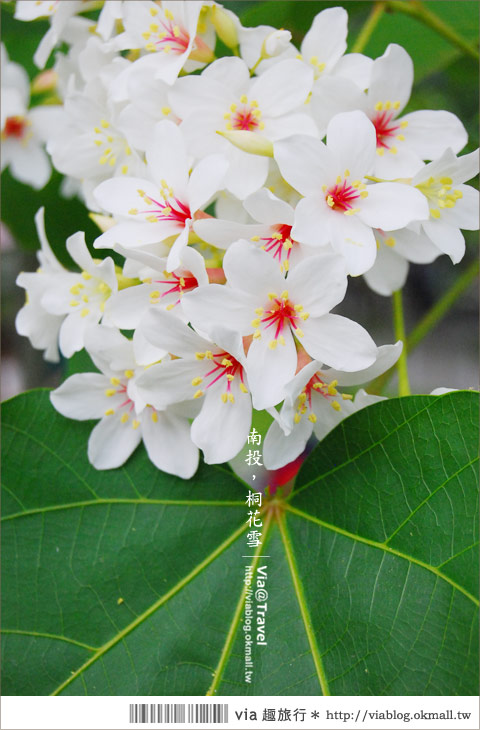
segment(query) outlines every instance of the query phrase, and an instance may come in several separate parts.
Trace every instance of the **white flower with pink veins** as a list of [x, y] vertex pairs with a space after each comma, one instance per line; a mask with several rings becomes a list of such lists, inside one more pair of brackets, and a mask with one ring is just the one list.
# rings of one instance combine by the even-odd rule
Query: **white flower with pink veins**
[[216, 327], [225, 327], [251, 339], [245, 365], [255, 409], [261, 409], [276, 405], [283, 397], [283, 388], [294, 375], [297, 368], [297, 352], [295, 340], [302, 345], [309, 355], [333, 367], [354, 370], [369, 366], [375, 360], [376, 346], [366, 330], [347, 318], [328, 312], [344, 298], [347, 285], [347, 279], [342, 259], [332, 254], [311, 256], [293, 268], [286, 279], [273, 258], [250, 242], [240, 241], [233, 244], [226, 253], [223, 263], [227, 286], [213, 284], [199, 288], [183, 297], [183, 308], [193, 326], [213, 339]]
[[352, 88], [338, 91], [338, 102], [346, 104], [345, 109], [356, 109], [364, 111], [375, 127], [377, 144], [377, 156], [373, 173], [380, 178], [391, 179], [414, 175], [422, 166], [424, 160], [433, 160], [439, 157], [450, 147], [457, 154], [467, 143], [468, 136], [463, 124], [454, 113], [443, 110], [421, 110], [401, 115], [410, 98], [414, 77], [413, 61], [403, 47], [391, 43], [382, 57], [376, 59], [373, 63], [370, 85], [366, 94], [360, 93]]
[[199, 27], [199, 18], [204, 5], [210, 5], [212, 2], [165, 0], [160, 5], [149, 0], [127, 1], [123, 5], [123, 24], [126, 31], [109, 42], [108, 47], [120, 51], [131, 49], [139, 49], [147, 54], [142, 56], [134, 62], [135, 66], [170, 85], [174, 83], [182, 69], [189, 60], [201, 65], [213, 61], [214, 55], [211, 47], [215, 42], [213, 30], [209, 35], [207, 28]]
[[366, 185], [363, 181], [372, 173], [376, 155], [376, 139], [375, 128], [362, 111], [354, 111], [336, 115], [328, 125], [326, 145], [315, 138], [297, 135], [275, 143], [274, 148], [275, 158], [285, 179], [304, 196], [295, 209], [295, 221], [292, 231], [293, 238], [308, 245], [320, 247], [329, 244], [344, 258], [348, 273], [352, 275], [362, 274], [373, 265], [377, 251], [373, 227], [388, 231], [401, 228], [412, 222], [428, 219], [428, 207], [420, 192], [408, 185], [395, 182], [383, 182]]
[[151, 367], [138, 379], [138, 388], [143, 398], [154, 406], [161, 408], [194, 398], [201, 409], [192, 424], [191, 439], [203, 451], [206, 463], [222, 463], [234, 457], [245, 444], [251, 427], [252, 411], [252, 402], [245, 371], [245, 354], [241, 334], [226, 330], [221, 326], [212, 328], [213, 337], [209, 340], [199, 334], [178, 319], [161, 310], [151, 309], [141, 325], [145, 337], [156, 347], [168, 350], [176, 358]]
[[313, 71], [298, 60], [292, 59], [279, 62], [259, 77], [251, 78], [247, 64], [239, 58], [229, 57], [220, 59], [209, 65], [201, 75], [180, 78], [169, 93], [170, 104], [175, 114], [183, 120], [181, 127], [186, 139], [189, 151], [198, 158], [216, 152], [222, 152], [230, 162], [230, 167], [225, 179], [225, 188], [242, 200], [263, 186], [268, 173], [269, 166], [268, 157], [248, 153], [238, 148], [221, 135], [238, 132], [248, 132], [258, 140], [272, 141], [284, 138], [296, 133], [318, 136], [318, 131], [313, 119], [304, 112], [304, 104], [312, 87]]
[[61, 115], [61, 106], [38, 106], [32, 109], [28, 109], [30, 97], [30, 82], [27, 74], [23, 67], [9, 60], [5, 48], [2, 43], [1, 48], [1, 124], [1, 170], [9, 167], [11, 175], [16, 179], [36, 189], [43, 188], [50, 178], [51, 166], [44, 147], [52, 127], [56, 127]]
[[351, 394], [339, 392], [338, 386], [354, 386], [370, 381], [387, 370], [397, 361], [402, 349], [402, 344], [399, 340], [395, 345], [386, 345], [378, 348], [374, 363], [367, 368], [354, 372], [347, 372], [324, 368], [320, 362], [313, 361], [304, 366], [285, 387], [285, 401], [279, 414], [274, 408], [269, 411], [275, 419], [265, 437], [263, 454], [266, 469], [278, 469], [296, 459], [303, 451], [312, 433], [321, 441], [338, 423], [352, 413], [384, 398], [368, 394], [363, 390], [359, 390], [353, 399]]
[[114, 178], [103, 182], [94, 191], [95, 198], [102, 208], [120, 218], [120, 222], [96, 239], [95, 248], [113, 248], [117, 243], [127, 248], [134, 248], [171, 239], [166, 269], [171, 273], [182, 263], [182, 255], [186, 246], [195, 215], [222, 187], [228, 163], [222, 155], [210, 155], [199, 162], [190, 173], [190, 165], [181, 131], [175, 124], [169, 121], [162, 121], [155, 126], [154, 136], [146, 151], [147, 168], [150, 175], [150, 180], [132, 177]]
[[307, 247], [294, 239], [291, 234], [292, 227], [294, 223], [294, 208], [287, 202], [277, 197], [265, 187], [247, 198], [243, 204], [245, 209], [257, 223], [239, 223], [235, 221], [210, 218], [199, 220], [194, 223], [194, 231], [205, 241], [219, 248], [226, 248], [234, 242], [240, 239], [250, 239], [274, 258], [278, 263], [281, 271], [287, 272], [291, 267], [316, 250]]
[[91, 433], [88, 444], [88, 457], [91, 464], [98, 470], [117, 468], [124, 464], [143, 439], [150, 460], [157, 468], [185, 479], [192, 477], [198, 467], [198, 450], [190, 438], [190, 425], [187, 417], [188, 409], [172, 407], [159, 409], [147, 404], [138, 392], [136, 384], [138, 377], [146, 369], [137, 365], [133, 354], [132, 343], [117, 330], [99, 325], [89, 328], [85, 338], [86, 349], [100, 373], [82, 373], [71, 376], [58, 388], [52, 392], [50, 398], [56, 410], [66, 417], [78, 420], [101, 419]]

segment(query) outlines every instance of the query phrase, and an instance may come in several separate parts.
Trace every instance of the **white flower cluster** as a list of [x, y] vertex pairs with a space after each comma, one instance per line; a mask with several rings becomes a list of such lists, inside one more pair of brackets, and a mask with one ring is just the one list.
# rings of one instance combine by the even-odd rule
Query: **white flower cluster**
[[[403, 115], [413, 84], [413, 63], [404, 49], [392, 43], [378, 60], [346, 52], [347, 12], [338, 6], [318, 13], [298, 50], [288, 31], [265, 26], [245, 28], [234, 14], [213, 1], [105, 1], [97, 22], [76, 15], [89, 9], [89, 2], [16, 2], [16, 17], [24, 21], [48, 15], [52, 23], [34, 58], [41, 67], [57, 43], [67, 42], [70, 52], [56, 55], [57, 92], [64, 101], [41, 132], [54, 167], [66, 176], [66, 187], [82, 196], [103, 231], [93, 247], [113, 250], [124, 257], [123, 272], [110, 257], [100, 260], [90, 257], [82, 232], [70, 236], [66, 247], [81, 272], [67, 272], [56, 259], [45, 236], [42, 209], [37, 215], [40, 270], [19, 275], [18, 284], [27, 290], [27, 302], [17, 316], [17, 329], [52, 360], [86, 349], [99, 372], [73, 375], [50, 395], [55, 408], [70, 419], [100, 419], [90, 435], [87, 455], [97, 469], [120, 467], [142, 440], [155, 466], [185, 479], [195, 474], [201, 449], [206, 463], [222, 463], [235, 457], [246, 443], [252, 421], [252, 409], [268, 409], [275, 420], [264, 440], [263, 459], [268, 468], [278, 468], [297, 458], [313, 433], [318, 440], [349, 414], [379, 399], [360, 390], [353, 399], [342, 387], [361, 385], [388, 369], [399, 357], [402, 343], [378, 347], [361, 325], [329, 311], [345, 298], [348, 276], [363, 275], [373, 290], [386, 296], [404, 285], [409, 262], [428, 263], [444, 252], [458, 263], [466, 246], [460, 229], [477, 228], [478, 191], [464, 184], [479, 171], [476, 153], [456, 157], [468, 140], [462, 121], [448, 111], [419, 111]], [[48, 108], [28, 112], [24, 73], [5, 59], [2, 65], [6, 118], [2, 118], [2, 143], [13, 174], [21, 178], [25, 155], [44, 154], [35, 141], [36, 114]], [[217, 37], [234, 55], [214, 58]], [[45, 182], [40, 173], [32, 185]]]

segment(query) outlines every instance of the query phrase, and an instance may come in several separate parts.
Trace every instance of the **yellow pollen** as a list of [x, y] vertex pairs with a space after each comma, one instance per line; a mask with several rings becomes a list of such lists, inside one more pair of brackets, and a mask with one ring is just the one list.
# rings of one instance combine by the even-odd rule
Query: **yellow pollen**
[[271, 300], [275, 299], [277, 296], [277, 294], [272, 292], [268, 293], [268, 298]]
[[221, 399], [223, 403], [227, 403], [228, 397], [227, 393], [225, 392], [221, 394]]
[[339, 174], [336, 179], [336, 183], [339, 184], [342, 182], [342, 178]]
[[75, 300], [73, 300], [70, 302], [70, 306], [74, 307], [79, 305], [79, 301]]
[[134, 419], [132, 423], [132, 425], [133, 429], [137, 429], [139, 427], [140, 423], [137, 419]]
[[347, 168], [344, 173], [344, 177], [346, 178], [350, 176], [350, 172]]
[[128, 173], [128, 167], [127, 165], [123, 165], [121, 168], [121, 173], [125, 175], [126, 174]]
[[405, 120], [401, 122], [400, 125], [401, 128], [406, 128], [408, 126], [408, 122], [409, 121]]
[[264, 309], [261, 307], [255, 309], [255, 313], [260, 316], [264, 313]]
[[159, 29], [159, 27], [157, 24], [153, 23], [149, 26], [150, 31], [154, 33], [157, 33]]
[[223, 367], [232, 367], [233, 365], [233, 364], [229, 359], [225, 358], [224, 358], [221, 363]]
[[165, 9], [164, 13], [166, 18], [169, 20], [173, 20], [174, 18], [173, 14], [172, 13], [169, 9]]
[[138, 213], [138, 209], [136, 208], [131, 208], [128, 212], [129, 215], [137, 215]]
[[460, 199], [463, 198], [463, 194], [462, 191], [458, 190], [454, 190], [454, 196], [456, 199]]
[[312, 413], [308, 416], [308, 420], [312, 422], [312, 423], [316, 423], [317, 419], [316, 415], [313, 413]]
[[280, 295], [282, 299], [287, 300], [288, 300], [289, 296], [288, 290], [284, 290]]
[[369, 197], [368, 196], [368, 192], [367, 190], [363, 190], [360, 192], [360, 196], [363, 198]]
[[401, 141], [404, 141], [405, 140], [405, 136], [402, 134], [398, 134], [400, 135], [396, 135], [396, 138]]
[[341, 410], [341, 406], [339, 402], [337, 401], [332, 401], [330, 404], [333, 409], [337, 411], [339, 411]]
[[264, 122], [260, 122], [259, 125], [259, 129], [261, 130], [265, 129], [265, 124]]
[[104, 415], [109, 416], [114, 414], [114, 410], [113, 409], [109, 409], [105, 411]]
[[195, 377], [191, 382], [192, 386], [197, 386], [201, 384], [203, 380], [203, 378], [201, 377]]
[[345, 400], [352, 400], [353, 398], [354, 397], [350, 394], [346, 393], [342, 393], [342, 399]]
[[145, 217], [148, 222], [155, 223], [157, 222], [157, 219], [155, 215], [149, 215]]
[[441, 214], [439, 210], [437, 209], [431, 209], [430, 212], [432, 217], [436, 219], [439, 219], [441, 216]]
[[352, 208], [352, 209], [345, 211], [344, 210], [344, 215], [346, 215], [350, 216], [355, 214], [359, 212], [360, 210], [360, 208]]
[[235, 401], [234, 395], [231, 392], [228, 396], [228, 400], [233, 404]]
[[100, 123], [103, 128], [108, 128], [110, 125], [108, 121], [104, 119], [102, 119]]
[[283, 335], [280, 335], [278, 339], [278, 340], [282, 346], [285, 346], [285, 339]]
[[202, 397], [204, 394], [202, 390], [198, 390], [194, 395], [195, 400], [196, 399]]
[[443, 185], [452, 185], [453, 180], [449, 177], [443, 177], [441, 178], [440, 179], [440, 183]]
[[94, 127], [94, 129], [95, 133], [100, 134], [101, 132], [101, 131], [98, 127]]
[[393, 103], [393, 107], [396, 109], [399, 109], [400, 105], [400, 100], [399, 102], [398, 100]]
[[228, 381], [232, 382], [234, 379], [234, 375], [230, 374], [226, 374], [226, 377]]
[[283, 248], [286, 250], [290, 250], [293, 246], [293, 244], [291, 240], [290, 239], [286, 239], [283, 244]]
[[195, 354], [195, 358], [198, 360], [203, 360], [205, 357], [205, 353], [201, 352], [196, 352]]
[[240, 102], [243, 104], [247, 104], [248, 102], [248, 97], [246, 95], [242, 95], [240, 98]]
[[253, 334], [253, 339], [257, 339], [261, 338], [261, 333], [259, 329], [257, 329]]
[[163, 106], [161, 110], [163, 115], [168, 116], [171, 112], [171, 108], [167, 106]]
[[352, 182], [352, 186], [356, 188], [360, 186], [362, 184], [361, 181], [362, 180], [356, 180]]
[[154, 423], [157, 423], [158, 421], [158, 413], [157, 415], [156, 411], [153, 411], [151, 415], [151, 418]]
[[278, 233], [274, 233], [272, 236], [272, 238], [278, 240], [282, 240], [282, 234]]
[[385, 104], [385, 109], [390, 109], [392, 105], [390, 101], [386, 101]]
[[300, 312], [303, 310], [303, 305], [299, 304], [298, 304], [294, 306], [295, 311]]
[[142, 37], [146, 40], [147, 40], [151, 37], [151, 33], [147, 31], [142, 33]]
[[379, 111], [383, 109], [383, 103], [379, 101], [379, 102], [376, 103], [374, 109], [375, 107], [375, 110]]
[[231, 114], [230, 112], [226, 112], [225, 114], [224, 112], [223, 118], [227, 120], [231, 118]]
[[83, 318], [87, 316], [90, 312], [91, 311], [87, 308], [85, 308], [81, 310], [81, 317]]
[[127, 379], [128, 379], [132, 378], [134, 375], [134, 371], [130, 369], [128, 369], [124, 371], [124, 374]]
[[390, 152], [393, 154], [397, 154], [398, 151], [396, 147], [394, 146], [393, 146], [390, 148]]
[[81, 275], [84, 280], [90, 280], [92, 277], [92, 275], [87, 272], [83, 271]]
[[380, 156], [384, 156], [384, 149], [382, 148], [377, 148], [376, 153]]
[[256, 318], [251, 321], [251, 326], [255, 328], [259, 327], [260, 325], [260, 318]]
[[300, 422], [301, 418], [301, 414], [297, 412], [294, 416], [294, 421], [297, 425]]
[[100, 146], [104, 143], [100, 140], [95, 140], [94, 143], [95, 145]]
[[271, 340], [268, 345], [269, 349], [274, 350], [276, 349], [278, 343], [277, 340]]
[[394, 238], [392, 237], [390, 237], [385, 240], [385, 245], [389, 246], [390, 247], [394, 247], [396, 244], [396, 242]]
[[334, 204], [333, 196], [329, 195], [328, 194], [327, 201], [328, 206], [333, 208]]
[[111, 377], [110, 380], [111, 384], [115, 386], [116, 386], [120, 385], [120, 381], [119, 378], [115, 377]]
[[124, 424], [129, 420], [129, 415], [128, 413], [124, 413], [121, 417], [120, 421]]
[[307, 396], [304, 390], [298, 397], [299, 405], [302, 405], [306, 400]]
[[304, 336], [304, 332], [299, 328], [297, 328], [294, 332], [295, 336], [300, 338]]
[[114, 389], [107, 389], [106, 391], [105, 389], [105, 395], [108, 397], [112, 397], [114, 394], [115, 396], [116, 390]]
[[300, 314], [300, 318], [304, 321], [305, 321], [309, 318], [310, 314], [307, 312], [303, 312], [305, 313]]
[[240, 390], [244, 393], [248, 393], [248, 390], [246, 386], [242, 383], [240, 383], [239, 388], [240, 386]]
[[211, 351], [207, 350], [205, 353], [205, 357], [210, 360], [213, 360], [213, 356]]
[[158, 14], [158, 10], [159, 9], [151, 7], [153, 8], [150, 8], [150, 13], [153, 17], [157, 15]]
[[233, 102], [230, 106], [230, 110], [231, 112], [235, 112], [237, 108], [237, 105], [234, 103]]

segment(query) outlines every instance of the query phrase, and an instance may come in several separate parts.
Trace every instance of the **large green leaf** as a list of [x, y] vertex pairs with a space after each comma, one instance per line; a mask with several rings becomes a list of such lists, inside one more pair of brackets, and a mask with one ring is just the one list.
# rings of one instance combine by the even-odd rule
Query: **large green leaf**
[[120, 471], [95, 472], [84, 457], [91, 424], [70, 422], [52, 411], [46, 391], [31, 391], [4, 404], [3, 591], [3, 689], [6, 694], [168, 695], [172, 694], [265, 695], [440, 695], [477, 693], [476, 492], [478, 393], [457, 391], [440, 397], [417, 396], [380, 402], [348, 418], [312, 452], [299, 474], [294, 492], [287, 498], [276, 497], [264, 503], [263, 544], [257, 550], [257, 564], [268, 566], [267, 646], [253, 646], [253, 684], [244, 683], [243, 575], [254, 549], [246, 547], [247, 486], [224, 467], [201, 466], [195, 478], [188, 483], [155, 470], [140, 449]]

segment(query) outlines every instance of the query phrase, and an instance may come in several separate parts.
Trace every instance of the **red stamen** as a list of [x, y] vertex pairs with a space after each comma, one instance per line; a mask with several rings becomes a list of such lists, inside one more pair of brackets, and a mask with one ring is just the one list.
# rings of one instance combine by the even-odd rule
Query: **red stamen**
[[2, 137], [6, 138], [11, 137], [18, 139], [20, 139], [24, 136], [27, 123], [24, 117], [18, 116], [7, 117]]
[[377, 140], [377, 147], [388, 149], [390, 148], [388, 143], [400, 128], [400, 124], [396, 124], [393, 120], [394, 112], [384, 111], [378, 111], [375, 115], [372, 120], [371, 120], [375, 127]]

